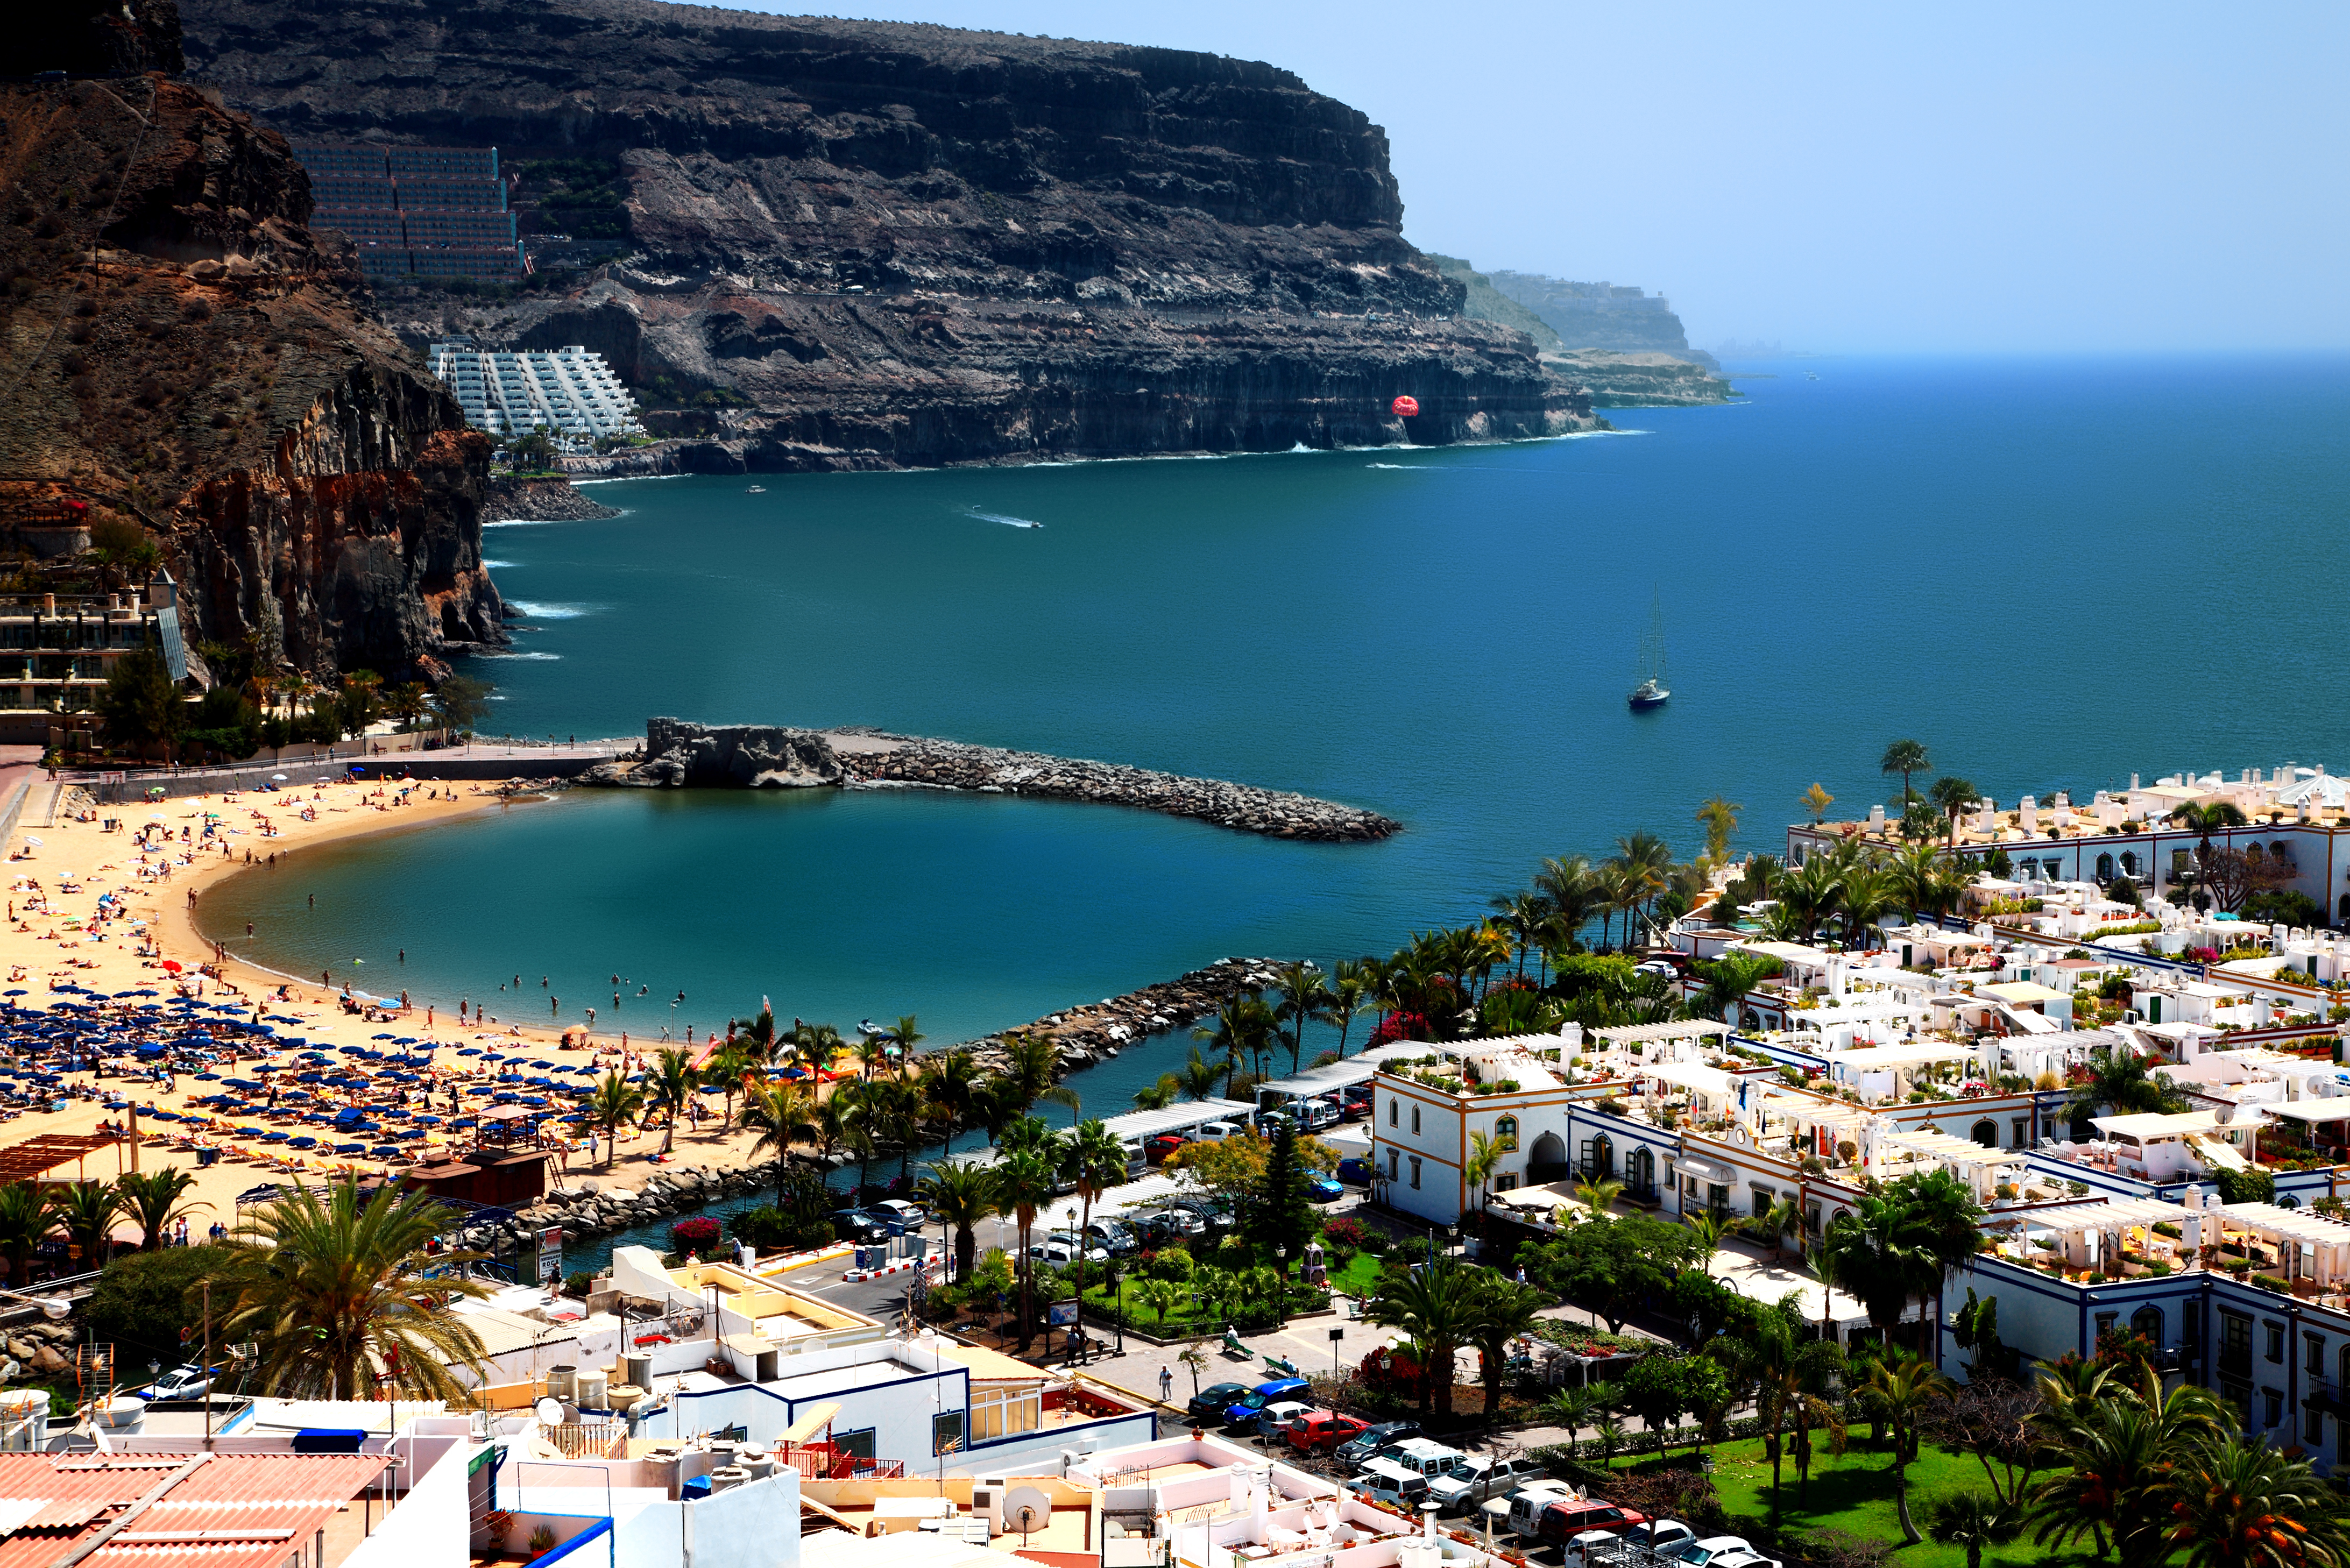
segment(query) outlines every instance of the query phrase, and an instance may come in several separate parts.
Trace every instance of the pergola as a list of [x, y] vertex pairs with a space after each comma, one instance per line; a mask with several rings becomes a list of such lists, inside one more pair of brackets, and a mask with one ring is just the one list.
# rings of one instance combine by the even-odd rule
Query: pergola
[[1634, 1025], [1603, 1026], [1592, 1032], [1596, 1038], [1611, 1046], [1642, 1045], [1669, 1041], [1727, 1035], [1732, 1033], [1731, 1025], [1719, 1020], [1690, 1019]]
[[[2190, 1210], [2170, 1201], [2129, 1199], [2060, 1205], [2045, 1209], [1994, 1211], [1983, 1218], [1984, 1231], [2017, 1226], [2024, 1261], [2032, 1262], [2031, 1235], [2054, 1233], [2064, 1238], [2060, 1250], [2064, 1264], [2080, 1270], [2098, 1267], [2109, 1251], [2116, 1254], [2128, 1247], [2133, 1231], [2142, 1231], [2141, 1247], [2148, 1252], [2158, 1249], [2154, 1224], [2167, 1222], [2180, 1225], [2184, 1236], [2177, 1248], [2190, 1259], [2202, 1245], [2206, 1210]], [[2168, 1238], [2161, 1238], [2161, 1246], [2169, 1247]], [[2350, 1226], [2345, 1226], [2345, 1239], [2350, 1239]]]
[[2221, 1231], [2237, 1231], [2270, 1242], [2277, 1247], [2279, 1272], [2286, 1279], [2311, 1278], [2321, 1293], [2341, 1290], [2350, 1275], [2350, 1224], [2302, 1210], [2287, 1210], [2268, 1202], [2220, 1205], [2217, 1210]]
[[39, 1178], [68, 1160], [81, 1161], [88, 1154], [99, 1148], [129, 1141], [124, 1135], [111, 1131], [85, 1134], [45, 1134], [0, 1149], [0, 1185]]
[[2002, 1172], [2022, 1172], [2028, 1163], [2022, 1151], [2002, 1150], [1931, 1128], [1917, 1128], [1889, 1133], [1883, 1141], [1887, 1147], [1916, 1155], [1952, 1169], [1976, 1189], [1978, 1199], [1987, 1198], [2002, 1179]]

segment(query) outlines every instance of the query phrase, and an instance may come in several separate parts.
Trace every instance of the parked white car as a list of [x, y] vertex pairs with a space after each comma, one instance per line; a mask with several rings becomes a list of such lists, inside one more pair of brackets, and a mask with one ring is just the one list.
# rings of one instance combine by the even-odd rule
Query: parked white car
[[1533, 1459], [1521, 1458], [1499, 1459], [1471, 1455], [1451, 1473], [1430, 1480], [1430, 1499], [1440, 1504], [1440, 1511], [1448, 1515], [1465, 1512], [1477, 1504], [1503, 1495], [1545, 1473], [1543, 1467]]

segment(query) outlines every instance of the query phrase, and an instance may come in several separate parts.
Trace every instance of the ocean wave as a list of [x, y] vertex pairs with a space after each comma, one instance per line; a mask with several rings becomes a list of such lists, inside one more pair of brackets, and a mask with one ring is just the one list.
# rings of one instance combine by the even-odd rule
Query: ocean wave
[[484, 569], [500, 569], [512, 568], [515, 563], [500, 560], [494, 560], [485, 558], [480, 563]]
[[1422, 471], [1433, 466], [1429, 464], [1402, 464], [1388, 462], [1371, 462], [1365, 465], [1367, 469], [1379, 470], [1411, 471]]
[[974, 508], [966, 514], [972, 518], [1024, 529], [1036, 529], [1045, 526], [1040, 522], [1010, 515], [980, 511]]
[[576, 487], [595, 484], [602, 484], [648, 482], [685, 478], [691, 476], [684, 473], [671, 474], [644, 475], [629, 475], [596, 479], [577, 479], [570, 482]]
[[596, 612], [601, 607], [509, 599], [505, 602], [515, 610], [532, 619], [561, 619], [575, 618]]
[[528, 526], [540, 526], [548, 525], [547, 520], [540, 519], [496, 519], [484, 521], [482, 524], [484, 529]]

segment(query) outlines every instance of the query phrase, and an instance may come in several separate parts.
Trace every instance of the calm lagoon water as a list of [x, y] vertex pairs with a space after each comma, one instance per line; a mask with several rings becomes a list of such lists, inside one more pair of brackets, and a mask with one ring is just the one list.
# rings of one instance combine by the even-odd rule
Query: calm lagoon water
[[[2256, 360], [1827, 360], [1762, 365], [1732, 407], [1615, 413], [1625, 434], [1503, 446], [858, 475], [640, 481], [592, 491], [626, 513], [610, 522], [499, 525], [488, 535], [497, 584], [527, 618], [513, 655], [477, 661], [502, 698], [487, 728], [532, 736], [639, 732], [645, 716], [882, 727], [1245, 780], [1375, 806], [1408, 826], [1381, 846], [1284, 845], [1123, 810], [908, 792], [782, 794], [577, 794], [429, 833], [391, 835], [311, 853], [206, 900], [216, 932], [258, 924], [258, 957], [299, 973], [366, 962], [446, 1007], [465, 997], [544, 1020], [551, 995], [635, 1033], [690, 1021], [704, 1029], [759, 1007], [841, 1024], [914, 1012], [934, 1042], [972, 1037], [1237, 953], [1332, 959], [1393, 948], [1410, 930], [1469, 919], [1550, 855], [1607, 852], [1617, 835], [1645, 826], [1693, 852], [1696, 805], [1717, 792], [1746, 805], [1739, 846], [1774, 851], [1814, 779], [1857, 812], [1888, 790], [1874, 762], [1900, 735], [1999, 798], [2125, 783], [2131, 772], [2344, 761], [2342, 598], [2350, 576], [2350, 382], [2341, 358]], [[1673, 698], [1659, 713], [1625, 708], [1652, 592], [1664, 601]], [[1076, 1085], [1106, 1112], [1166, 1064], [1166, 1051], [1134, 1051]]]

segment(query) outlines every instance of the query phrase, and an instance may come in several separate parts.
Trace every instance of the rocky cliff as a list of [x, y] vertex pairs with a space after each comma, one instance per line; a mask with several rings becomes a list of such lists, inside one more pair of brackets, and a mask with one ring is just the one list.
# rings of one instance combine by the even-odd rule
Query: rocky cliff
[[[613, 0], [357, 0], [328, 9], [285, 0], [194, 0], [188, 7], [190, 73], [290, 136], [496, 146], [524, 191], [559, 161], [564, 192], [617, 190], [620, 207], [567, 210], [628, 232], [573, 287], [490, 303], [385, 290], [387, 317], [419, 339], [457, 327], [527, 347], [580, 341], [599, 348], [655, 401], [702, 405], [674, 452], [682, 467], [847, 467], [1400, 441], [1431, 442], [1561, 431], [1595, 423], [1580, 389], [1543, 367], [1522, 333], [1460, 315], [1463, 291], [1400, 238], [1402, 206], [1379, 128], [1274, 67], [1179, 51]], [[1423, 409], [1409, 431], [1386, 410], [1404, 392]]]
[[313, 240], [307, 182], [281, 140], [186, 87], [155, 76], [0, 88], [0, 164], [8, 191], [0, 228], [0, 337], [10, 370], [0, 401], [0, 501], [14, 514], [57, 495], [141, 521], [158, 535], [196, 635], [228, 642], [256, 639], [265, 669], [284, 660], [317, 674], [367, 666], [390, 678], [432, 672], [442, 654], [501, 638], [498, 598], [481, 566], [479, 511], [489, 443], [464, 430], [458, 407], [364, 311], [348, 254]]
[[1720, 366], [1711, 354], [1689, 348], [1683, 325], [1662, 296], [1648, 296], [1639, 287], [1566, 280], [1500, 269], [1488, 275], [1492, 289], [1536, 315], [1556, 335], [1560, 348], [1569, 350], [1591, 348], [1642, 353], [1669, 353], [1718, 371]]

